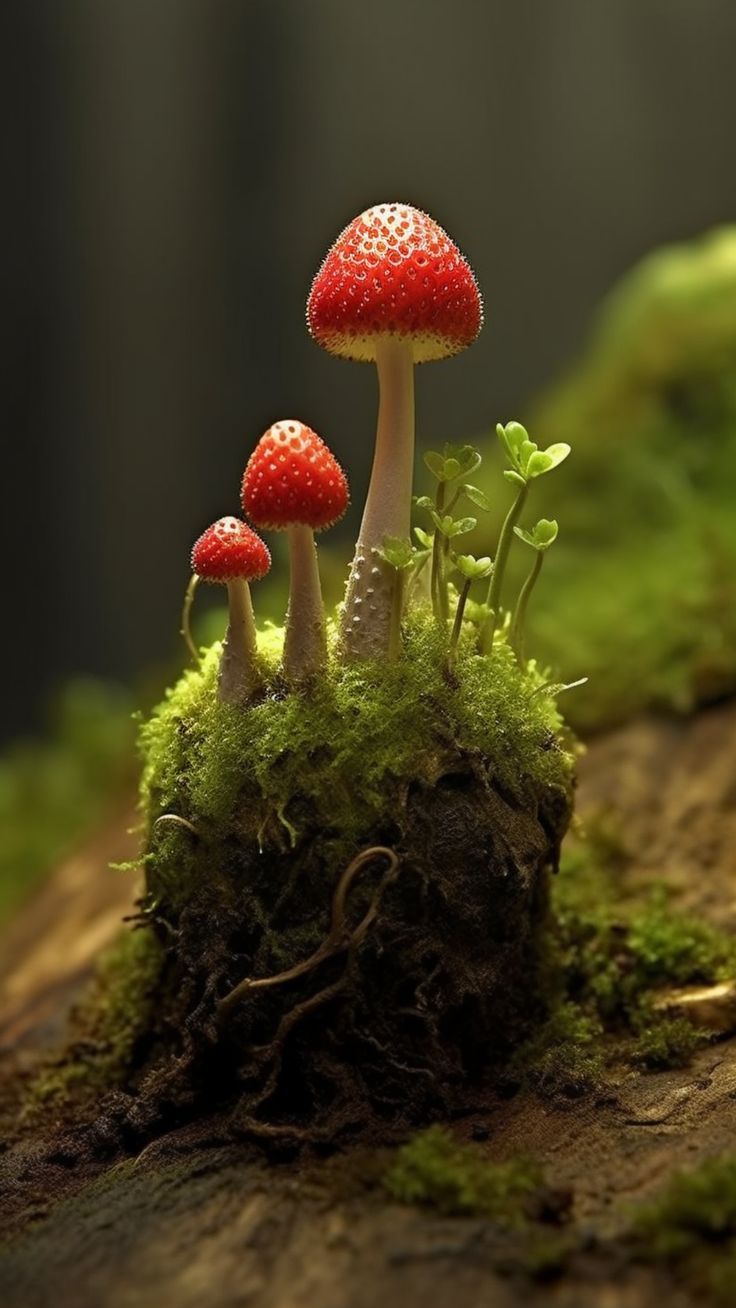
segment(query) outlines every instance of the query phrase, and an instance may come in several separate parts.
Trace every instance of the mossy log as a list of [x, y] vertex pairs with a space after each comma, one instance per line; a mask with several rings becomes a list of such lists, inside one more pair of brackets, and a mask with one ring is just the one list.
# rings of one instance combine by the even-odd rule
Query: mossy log
[[[555, 1194], [573, 1201], [568, 1210], [535, 1209], [520, 1228], [506, 1231], [484, 1212], [449, 1216], [435, 1205], [405, 1206], [392, 1202], [382, 1180], [401, 1158], [393, 1149], [353, 1148], [326, 1159], [319, 1150], [274, 1167], [257, 1146], [229, 1139], [228, 1111], [161, 1133], [128, 1157], [113, 1136], [58, 1132], [58, 1115], [50, 1110], [0, 1157], [0, 1296], [6, 1308], [106, 1308], [133, 1300], [142, 1307], [208, 1305], [225, 1308], [242, 1298], [265, 1308], [386, 1304], [387, 1308], [430, 1308], [486, 1302], [505, 1308], [583, 1303], [591, 1308], [644, 1308], [661, 1299], [689, 1306], [732, 1301], [713, 1298], [703, 1280], [726, 1274], [731, 1225], [713, 1236], [707, 1223], [712, 1184], [687, 1228], [683, 1223], [682, 1189], [670, 1191], [671, 1174], [686, 1168], [707, 1179], [700, 1165], [730, 1150], [736, 1124], [736, 1040], [700, 1049], [691, 1066], [653, 1073], [632, 1067], [602, 1094], [548, 1099], [524, 1088], [510, 1096], [489, 1096], [483, 1108], [451, 1126], [451, 1135], [491, 1170], [476, 1173], [485, 1198], [499, 1179], [512, 1179], [510, 1200], [519, 1205], [520, 1174], [514, 1158], [540, 1168]], [[735, 710], [732, 703], [681, 724], [647, 722], [595, 743], [581, 765], [580, 809], [583, 824], [593, 829], [601, 812], [627, 865], [625, 891], [645, 894], [653, 879], [670, 878], [676, 901], [733, 928], [733, 791]], [[657, 1230], [697, 1228], [704, 1236], [686, 1263], [643, 1260], [641, 1229], [631, 1241], [632, 1215], [651, 1200], [661, 1216]], [[59, 912], [51, 912], [55, 878], [49, 883], [48, 948], [59, 931], [58, 968], [66, 965], [64, 925], [65, 879], [57, 887]], [[77, 891], [80, 908], [97, 891], [92, 867]], [[468, 1207], [466, 1177], [453, 1178], [463, 1186], [460, 1205], [450, 1194], [453, 1214]], [[686, 779], [699, 778], [691, 804], [682, 804]], [[0, 975], [12, 984], [13, 968], [2, 951]], [[723, 1187], [715, 1192], [721, 1214]]]

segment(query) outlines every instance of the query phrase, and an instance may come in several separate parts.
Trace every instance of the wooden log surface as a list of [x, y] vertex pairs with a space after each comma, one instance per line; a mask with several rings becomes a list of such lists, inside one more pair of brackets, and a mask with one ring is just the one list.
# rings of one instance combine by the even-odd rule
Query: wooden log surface
[[[185, 1128], [153, 1143], [136, 1159], [117, 1159], [91, 1173], [75, 1170], [61, 1152], [55, 1160], [33, 1139], [7, 1149], [0, 1182], [0, 1204], [14, 1213], [14, 1236], [0, 1251], [0, 1300], [5, 1308], [246, 1308], [446, 1308], [517, 1308], [548, 1304], [560, 1308], [648, 1308], [664, 1295], [670, 1308], [685, 1308], [694, 1302], [683, 1286], [617, 1255], [615, 1235], [624, 1228], [631, 1204], [655, 1192], [674, 1170], [731, 1148], [736, 1130], [736, 1039], [726, 1039], [701, 1051], [686, 1070], [626, 1075], [612, 1093], [553, 1103], [524, 1092], [495, 1104], [483, 1119], [456, 1124], [460, 1133], [485, 1135], [488, 1159], [504, 1159], [522, 1151], [540, 1160], [550, 1181], [572, 1192], [577, 1251], [562, 1274], [542, 1284], [519, 1274], [490, 1223], [474, 1218], [448, 1218], [390, 1203], [380, 1187], [365, 1180], [371, 1170], [360, 1149], [332, 1158], [267, 1165], [253, 1147], [227, 1142], [217, 1123]], [[659, 877], [679, 889], [683, 904], [736, 929], [736, 705], [727, 703], [685, 721], [634, 723], [594, 743], [582, 762], [579, 809], [584, 823], [607, 815], [625, 845], [633, 876], [648, 882]], [[0, 981], [4, 995], [0, 1042], [6, 1066], [57, 1039], [64, 1012], [133, 899], [134, 885], [105, 864], [129, 854], [126, 815], [58, 869], [17, 919], [3, 941]]]

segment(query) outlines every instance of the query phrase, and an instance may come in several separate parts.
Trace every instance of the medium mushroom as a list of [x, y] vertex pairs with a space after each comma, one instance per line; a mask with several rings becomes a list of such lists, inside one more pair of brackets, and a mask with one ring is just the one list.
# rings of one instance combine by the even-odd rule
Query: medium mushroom
[[229, 620], [220, 663], [218, 687], [219, 697], [223, 702], [239, 705], [250, 700], [260, 684], [257, 669], [257, 636], [248, 582], [264, 577], [270, 567], [270, 554], [264, 542], [243, 522], [232, 516], [226, 516], [213, 523], [198, 539], [193, 548], [191, 558], [193, 573], [203, 580], [227, 585], [229, 605]]
[[288, 531], [290, 557], [290, 592], [284, 646], [284, 670], [287, 680], [293, 683], [309, 679], [324, 662], [326, 653], [325, 621], [314, 532], [331, 526], [344, 514], [348, 501], [347, 480], [335, 457], [315, 431], [295, 418], [275, 422], [263, 435], [250, 458], [243, 477], [241, 497], [243, 510], [260, 529]]
[[347, 655], [355, 657], [380, 657], [388, 649], [395, 573], [379, 554], [386, 538], [409, 538], [414, 454], [414, 364], [445, 358], [472, 344], [482, 325], [481, 299], [472, 270], [443, 229], [426, 214], [410, 206], [393, 202], [372, 207], [353, 220], [334, 242], [313, 282], [307, 304], [308, 327], [314, 339], [332, 354], [378, 365], [379, 411], [373, 468], [360, 532], [348, 583], [341, 628], [341, 643]]

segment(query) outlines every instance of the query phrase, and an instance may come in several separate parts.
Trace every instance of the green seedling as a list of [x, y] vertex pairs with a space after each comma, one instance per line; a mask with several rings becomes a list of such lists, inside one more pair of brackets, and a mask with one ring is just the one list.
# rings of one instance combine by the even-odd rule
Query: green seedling
[[484, 629], [482, 643], [485, 652], [491, 653], [500, 615], [500, 604], [503, 580], [514, 530], [526, 501], [531, 482], [560, 465], [570, 453], [570, 446], [564, 443], [555, 444], [541, 451], [535, 442], [531, 441], [525, 428], [519, 422], [510, 422], [505, 425], [497, 424], [496, 432], [512, 466], [504, 471], [504, 477], [517, 488], [517, 493], [501, 529], [487, 599], [491, 614]]
[[390, 620], [389, 646], [387, 652], [389, 660], [395, 660], [398, 656], [401, 644], [401, 623], [404, 607], [407, 578], [412, 570], [418, 571], [426, 562], [431, 550], [427, 547], [418, 551], [407, 538], [387, 537], [379, 554], [387, 564], [396, 571], [396, 583], [394, 587]]
[[492, 560], [487, 556], [476, 559], [472, 554], [454, 556], [452, 560], [454, 567], [463, 579], [459, 595], [453, 627], [450, 640], [448, 660], [451, 664], [454, 659], [461, 631], [467, 601], [471, 585], [476, 581], [486, 579], [491, 575], [493, 567]]
[[546, 552], [558, 536], [558, 523], [554, 520], [540, 519], [530, 533], [517, 525], [513, 528], [514, 532], [520, 539], [534, 550], [534, 563], [520, 591], [510, 628], [510, 641], [522, 668], [526, 665], [524, 649], [525, 623], [528, 603], [541, 571]]
[[449, 616], [449, 600], [447, 582], [449, 567], [450, 543], [454, 536], [473, 529], [478, 524], [475, 518], [454, 519], [452, 515], [459, 500], [464, 496], [477, 507], [487, 512], [490, 507], [487, 497], [483, 491], [471, 484], [463, 481], [456, 485], [448, 500], [448, 487], [471, 474], [481, 465], [481, 453], [471, 445], [458, 446], [446, 443], [442, 452], [430, 451], [425, 455], [424, 463], [438, 482], [434, 498], [425, 495], [415, 498], [416, 506], [428, 510], [436, 528], [432, 548], [431, 596], [435, 615], [439, 621], [446, 623]]

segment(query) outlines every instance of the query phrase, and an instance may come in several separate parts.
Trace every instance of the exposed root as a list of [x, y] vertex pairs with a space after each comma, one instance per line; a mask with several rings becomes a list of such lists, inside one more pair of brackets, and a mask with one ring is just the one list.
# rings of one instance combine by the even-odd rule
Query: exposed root
[[[188, 834], [171, 852], [169, 875], [153, 886], [151, 918], [166, 951], [156, 1042], [137, 1076], [134, 1097], [110, 1120], [124, 1143], [145, 1142], [163, 1125], [186, 1122], [205, 1108], [233, 1112], [232, 1133], [288, 1145], [357, 1136], [382, 1140], [400, 1123], [420, 1123], [467, 1110], [486, 1095], [488, 1080], [538, 1011], [539, 940], [546, 918], [548, 879], [569, 814], [569, 794], [560, 788], [535, 789], [527, 796], [502, 793], [479, 758], [449, 754], [431, 781], [408, 786], [391, 820], [367, 829], [345, 859], [338, 832], [311, 824], [309, 803], [294, 804], [301, 837], [293, 850], [274, 840], [259, 852], [256, 833], [260, 812], [246, 801], [236, 812], [231, 836], [215, 840], [177, 812], [161, 812], [157, 832], [173, 822]], [[188, 895], [180, 902], [177, 858], [185, 852]]]
[[153, 826], [154, 829], [161, 824], [168, 823], [180, 826], [187, 830], [198, 840], [201, 834], [195, 826], [187, 819], [179, 815], [166, 813], [161, 815], [154, 821]]
[[[254, 991], [283, 985], [309, 973], [327, 959], [342, 951], [359, 945], [376, 919], [381, 898], [388, 884], [396, 878], [400, 862], [395, 852], [386, 846], [372, 846], [356, 856], [341, 875], [333, 894], [330, 931], [321, 945], [309, 958], [276, 975], [262, 978], [244, 978], [220, 1001], [219, 1010], [223, 1016], [246, 995]], [[353, 930], [348, 930], [346, 923], [346, 901], [351, 885], [361, 870], [379, 857], [388, 859], [388, 866], [364, 916]]]

